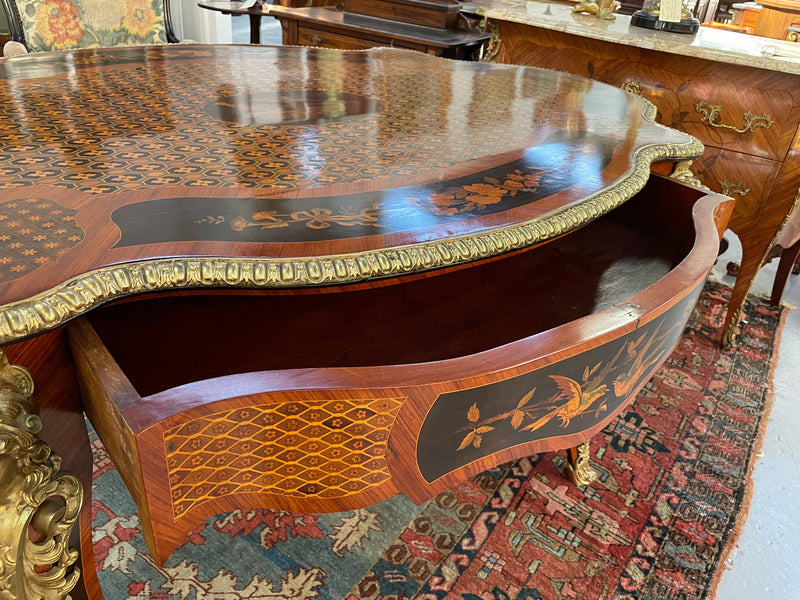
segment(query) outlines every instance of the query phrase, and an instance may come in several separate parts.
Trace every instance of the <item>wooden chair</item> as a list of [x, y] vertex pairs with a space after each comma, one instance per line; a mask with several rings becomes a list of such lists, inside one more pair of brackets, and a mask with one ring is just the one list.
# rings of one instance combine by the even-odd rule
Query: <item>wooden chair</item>
[[8, 19], [11, 39], [4, 49], [5, 56], [36, 52], [67, 50], [82, 48], [141, 45], [175, 43], [179, 41], [172, 28], [169, 0], [109, 0], [101, 3], [96, 0], [0, 0]]
[[[779, 236], [776, 243], [767, 255], [762, 265], [769, 264], [774, 258], [779, 258], [779, 262], [770, 296], [771, 305], [779, 306], [788, 278], [793, 274], [800, 274], [800, 210], [795, 209]], [[726, 266], [727, 274], [731, 276], [737, 276], [739, 272], [739, 263], [731, 261]]]
[[773, 251], [775, 255], [780, 256], [778, 267], [772, 289], [770, 301], [774, 305], [779, 305], [786, 284], [790, 275], [798, 273], [798, 259], [800, 259], [800, 211], [795, 210], [780, 235]]

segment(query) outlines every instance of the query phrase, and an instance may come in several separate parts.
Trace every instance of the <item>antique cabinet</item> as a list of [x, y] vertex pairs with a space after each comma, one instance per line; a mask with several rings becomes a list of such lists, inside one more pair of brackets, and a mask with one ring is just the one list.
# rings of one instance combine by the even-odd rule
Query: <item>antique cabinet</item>
[[465, 30], [466, 21], [459, 15], [460, 2], [456, 0], [346, 0], [336, 7], [311, 7], [295, 8], [275, 7], [269, 12], [281, 22], [284, 44], [342, 49], [365, 49], [378, 46], [388, 46], [416, 50], [430, 55], [456, 59], [472, 59], [490, 35], [478, 30]]

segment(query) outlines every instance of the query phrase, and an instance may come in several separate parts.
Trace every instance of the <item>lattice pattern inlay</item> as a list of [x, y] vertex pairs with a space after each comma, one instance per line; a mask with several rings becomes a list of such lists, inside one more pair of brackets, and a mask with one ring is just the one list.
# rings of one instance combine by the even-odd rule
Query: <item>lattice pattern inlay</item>
[[165, 432], [164, 439], [173, 514], [177, 518], [207, 500], [239, 493], [272, 493], [290, 496], [332, 498], [358, 493], [387, 481], [390, 477], [385, 459], [388, 436], [402, 402], [398, 397], [356, 400], [335, 400], [315, 402], [294, 402], [239, 408], [196, 419]]

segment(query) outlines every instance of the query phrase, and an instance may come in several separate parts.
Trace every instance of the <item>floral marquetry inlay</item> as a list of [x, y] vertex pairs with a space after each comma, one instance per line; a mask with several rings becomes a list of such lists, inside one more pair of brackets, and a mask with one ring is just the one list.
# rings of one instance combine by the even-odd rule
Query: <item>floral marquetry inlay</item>
[[390, 478], [385, 456], [389, 433], [403, 399], [381, 398], [352, 400], [329, 400], [317, 402], [291, 402], [234, 409], [195, 419], [165, 432], [164, 441], [174, 518], [178, 518], [205, 501], [239, 493], [269, 493], [308, 498], [335, 498], [359, 493], [383, 483]]

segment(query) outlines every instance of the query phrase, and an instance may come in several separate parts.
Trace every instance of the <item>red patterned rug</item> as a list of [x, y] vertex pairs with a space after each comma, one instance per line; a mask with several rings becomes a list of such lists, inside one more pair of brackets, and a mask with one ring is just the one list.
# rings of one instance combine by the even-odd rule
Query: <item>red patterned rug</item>
[[739, 348], [727, 352], [719, 347], [719, 334], [730, 288], [709, 283], [676, 350], [632, 405], [591, 442], [592, 458], [600, 477], [589, 486], [575, 487], [564, 477], [564, 453], [546, 453], [496, 467], [418, 507], [401, 495], [360, 511], [327, 515], [302, 515], [271, 511], [233, 512], [207, 520], [193, 532], [160, 569], [146, 552], [135, 507], [99, 442], [95, 439], [94, 541], [101, 585], [108, 600], [163, 598], [171, 600], [304, 600], [317, 598], [335, 600], [539, 600], [543, 599], [688, 600], [712, 598], [727, 554], [737, 537], [749, 503], [750, 471], [759, 448], [771, 400], [771, 377], [784, 313], [754, 298], [746, 304]]

